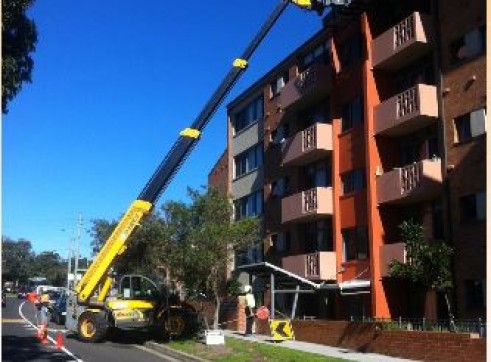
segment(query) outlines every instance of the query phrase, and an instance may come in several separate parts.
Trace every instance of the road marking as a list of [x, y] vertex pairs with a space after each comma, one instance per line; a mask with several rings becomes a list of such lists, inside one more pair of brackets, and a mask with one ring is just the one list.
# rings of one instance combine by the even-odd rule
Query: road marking
[[[39, 328], [33, 324], [30, 320], [25, 317], [22, 312], [22, 308], [23, 306], [26, 302], [25, 301], [20, 304], [19, 309], [19, 316], [27, 323], [32, 327], [37, 330], [39, 331]], [[76, 357], [74, 354], [64, 347], [63, 346], [60, 350], [71, 357], [76, 361], [79, 362], [83, 362], [83, 360]], [[50, 341], [55, 345], [56, 345], [56, 341], [51, 337], [48, 334], [47, 339]]]
[[22, 319], [2, 319], [2, 323], [24, 323], [24, 320]]
[[139, 345], [132, 345], [135, 347], [139, 349], [154, 355], [159, 357], [169, 362], [179, 362], [182, 360], [180, 360], [156, 351], [147, 347]]

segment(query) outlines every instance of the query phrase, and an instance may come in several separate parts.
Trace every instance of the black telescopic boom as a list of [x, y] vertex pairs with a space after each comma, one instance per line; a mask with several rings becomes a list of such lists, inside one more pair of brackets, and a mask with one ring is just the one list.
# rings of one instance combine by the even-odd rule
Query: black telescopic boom
[[[180, 136], [174, 144], [138, 197], [139, 200], [147, 201], [153, 204], [157, 201], [163, 191], [164, 191], [175, 174], [180, 168], [200, 138], [195, 138], [184, 136]], [[208, 101], [203, 109], [192, 125], [191, 128], [201, 132], [207, 124], [222, 102], [246, 68], [234, 65]], [[288, 5], [289, 1], [282, 1], [273, 11], [239, 59], [248, 61], [251, 56]]]

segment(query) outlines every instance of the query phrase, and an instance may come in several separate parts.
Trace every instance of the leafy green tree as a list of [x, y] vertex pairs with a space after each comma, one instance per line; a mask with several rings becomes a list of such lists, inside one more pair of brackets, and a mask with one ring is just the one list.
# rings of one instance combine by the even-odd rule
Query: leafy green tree
[[26, 16], [27, 9], [31, 7], [34, 1], [32, 0], [7, 0], [2, 2], [2, 113], [6, 114], [8, 111], [8, 104], [18, 93], [21, 89], [24, 82], [31, 82], [31, 76], [34, 64], [30, 54], [35, 50], [37, 39], [37, 31], [34, 21], [30, 19]]
[[46, 277], [49, 283], [55, 286], [63, 286], [66, 284], [67, 272], [67, 264], [61, 258], [59, 254], [53, 251], [44, 251], [34, 257], [32, 263], [32, 267], [33, 275], [37, 275]]
[[[119, 274], [142, 274], [152, 277], [157, 277], [157, 270], [160, 265], [159, 261], [155, 256], [154, 250], [164, 242], [163, 235], [163, 226], [158, 214], [152, 213], [146, 217], [142, 224], [131, 236], [128, 242], [128, 249], [114, 262], [114, 270]], [[91, 234], [92, 238], [91, 244], [94, 254], [97, 254], [109, 237], [117, 225], [117, 221], [109, 221], [101, 219], [92, 220]]]
[[390, 265], [390, 276], [408, 280], [414, 283], [420, 284], [430, 290], [439, 291], [443, 293], [446, 301], [448, 313], [452, 328], [454, 328], [453, 316], [448, 295], [449, 290], [452, 286], [451, 259], [454, 250], [442, 240], [432, 240], [430, 241], [425, 238], [422, 226], [410, 220], [403, 222], [400, 226], [403, 240], [405, 241], [407, 262], [405, 263], [395, 260]]
[[34, 253], [32, 250], [32, 245], [30, 241], [24, 239], [14, 240], [8, 237], [4, 236], [2, 238], [2, 280], [7, 281], [12, 281], [18, 284], [22, 284], [27, 283], [28, 279], [31, 275], [31, 272], [33, 268]]
[[169, 241], [164, 262], [168, 263], [174, 277], [185, 284], [186, 289], [197, 292], [203, 292], [213, 296], [215, 300], [215, 307], [214, 328], [218, 328], [218, 320], [222, 290], [220, 284], [225, 282], [227, 266], [232, 260], [234, 252], [254, 244], [259, 238], [259, 220], [255, 218], [248, 218], [232, 223], [232, 209], [231, 204], [227, 196], [217, 190], [211, 189], [201, 192], [191, 189], [187, 189], [191, 200], [190, 204], [172, 202], [164, 205], [163, 210], [166, 229], [165, 234]]

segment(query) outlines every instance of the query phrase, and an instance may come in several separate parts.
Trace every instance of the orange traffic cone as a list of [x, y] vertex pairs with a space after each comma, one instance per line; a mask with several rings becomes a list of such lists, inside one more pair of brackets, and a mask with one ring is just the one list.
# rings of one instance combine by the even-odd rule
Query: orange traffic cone
[[43, 325], [43, 331], [41, 343], [45, 345], [50, 343], [49, 342], [48, 339], [47, 340], [48, 332], [47, 325]]
[[41, 325], [39, 325], [37, 329], [36, 336], [37, 338], [41, 340], [42, 338], [42, 333], [43, 335], [42, 329], [43, 331], [43, 326]]
[[63, 336], [61, 332], [59, 330], [56, 337], [56, 345], [57, 349], [61, 350], [63, 348], [64, 344]]

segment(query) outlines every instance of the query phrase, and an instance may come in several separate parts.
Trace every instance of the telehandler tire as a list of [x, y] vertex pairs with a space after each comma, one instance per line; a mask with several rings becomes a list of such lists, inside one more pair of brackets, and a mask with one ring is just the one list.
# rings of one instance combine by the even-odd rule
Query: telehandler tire
[[108, 326], [103, 314], [86, 311], [79, 317], [78, 322], [78, 336], [81, 341], [87, 343], [94, 343], [99, 342], [105, 338], [107, 333]]

